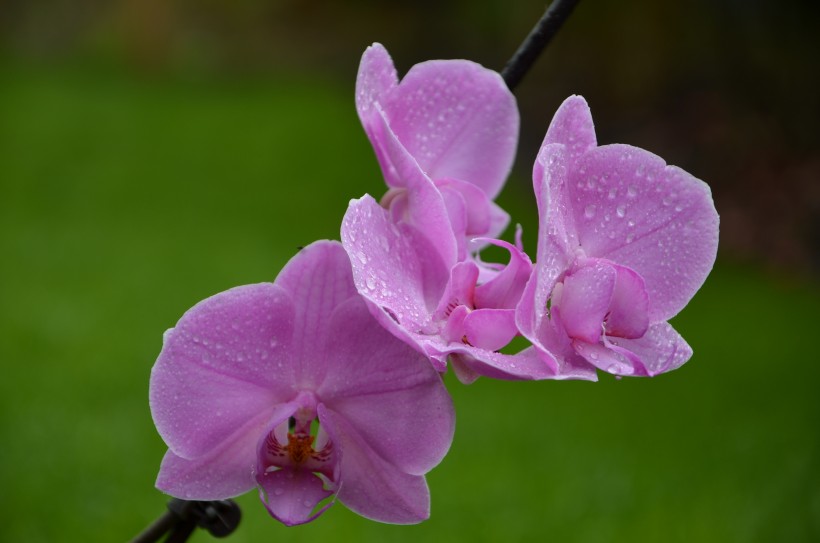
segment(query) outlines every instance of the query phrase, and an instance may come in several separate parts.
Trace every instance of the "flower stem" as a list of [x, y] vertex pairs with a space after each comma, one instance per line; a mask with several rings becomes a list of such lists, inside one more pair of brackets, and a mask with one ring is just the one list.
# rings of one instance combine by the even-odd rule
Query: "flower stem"
[[168, 504], [168, 510], [142, 532], [132, 539], [130, 543], [155, 543], [168, 533], [165, 543], [181, 543], [186, 541], [197, 527], [201, 527], [207, 530], [216, 537], [223, 537], [233, 532], [238, 525], [241, 518], [241, 512], [237, 504], [231, 500], [205, 501], [187, 501], [174, 498]]
[[545, 13], [533, 28], [530, 33], [502, 70], [501, 74], [508, 87], [512, 92], [532, 66], [539, 55], [546, 47], [572, 12], [579, 0], [554, 0], [549, 6]]

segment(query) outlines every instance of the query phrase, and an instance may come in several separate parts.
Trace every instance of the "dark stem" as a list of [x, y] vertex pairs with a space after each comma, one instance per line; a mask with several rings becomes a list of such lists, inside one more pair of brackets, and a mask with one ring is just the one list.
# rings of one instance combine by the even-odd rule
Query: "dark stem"
[[177, 516], [170, 511], [167, 511], [138, 535], [132, 539], [130, 543], [153, 543], [159, 541], [161, 537], [171, 530], [177, 522]]
[[501, 73], [502, 77], [511, 91], [518, 85], [540, 54], [546, 47], [572, 12], [579, 0], [554, 0], [519, 48], [505, 66]]
[[131, 543], [155, 543], [168, 533], [165, 543], [181, 543], [186, 541], [197, 527], [204, 528], [216, 537], [225, 537], [235, 530], [241, 520], [241, 512], [237, 504], [231, 500], [205, 501], [188, 501], [174, 498], [168, 504], [168, 511], [150, 525], [141, 533], [131, 540]]

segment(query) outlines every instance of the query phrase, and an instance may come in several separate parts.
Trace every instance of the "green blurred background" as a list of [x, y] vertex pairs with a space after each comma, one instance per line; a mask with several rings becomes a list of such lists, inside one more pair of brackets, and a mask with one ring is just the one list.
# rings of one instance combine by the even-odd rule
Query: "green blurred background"
[[[354, 113], [353, 88], [359, 55], [370, 42], [382, 41], [402, 71], [427, 58], [469, 58], [499, 70], [543, 10], [542, 2], [406, 2], [101, 0], [5, 1], [0, 5], [0, 359], [5, 374], [0, 384], [0, 541], [126, 541], [162, 512], [166, 498], [152, 486], [165, 447], [153, 428], [147, 403], [148, 376], [165, 331], [196, 301], [235, 285], [272, 280], [298, 247], [319, 238], [336, 238], [348, 199], [384, 191], [376, 161]], [[239, 499], [246, 517], [231, 541], [415, 541], [419, 539], [458, 541], [820, 541], [820, 369], [813, 341], [820, 302], [820, 150], [816, 22], [820, 9], [812, 2], [605, 0], [583, 2], [517, 92], [522, 113], [522, 138], [516, 169], [500, 201], [525, 228], [525, 245], [532, 250], [537, 223], [528, 172], [551, 115], [567, 94], [584, 94], [592, 106], [601, 143], [626, 142], [649, 149], [711, 183], [721, 218], [721, 251], [715, 270], [688, 308], [673, 322], [696, 350], [693, 360], [678, 371], [652, 379], [525, 383], [480, 382], [465, 388], [448, 376], [459, 417], [451, 454], [429, 476], [433, 499], [432, 519], [416, 527], [385, 526], [360, 519], [338, 505], [312, 525], [288, 530], [269, 518], [253, 492]], [[201, 532], [192, 541], [212, 540]]]

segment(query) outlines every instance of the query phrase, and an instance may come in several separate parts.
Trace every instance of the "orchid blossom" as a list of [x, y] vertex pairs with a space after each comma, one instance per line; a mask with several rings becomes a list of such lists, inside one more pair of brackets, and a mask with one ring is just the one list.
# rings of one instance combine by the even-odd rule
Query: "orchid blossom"
[[519, 117], [515, 99], [498, 73], [466, 60], [436, 60], [414, 65], [400, 82], [390, 56], [382, 45], [377, 43], [367, 49], [361, 60], [356, 86], [356, 104], [359, 117], [373, 146], [389, 190], [380, 203], [401, 215], [414, 188], [405, 175], [408, 165], [396, 161], [409, 161], [442, 195], [454, 230], [461, 260], [469, 247], [467, 242], [476, 237], [494, 238], [504, 230], [509, 222], [509, 215], [493, 202], [503, 186], [515, 156], [519, 125]]
[[531, 275], [532, 263], [520, 247], [500, 240], [482, 240], [506, 249], [510, 255], [510, 262], [486, 280], [482, 280], [480, 267], [473, 260], [458, 260], [454, 233], [449, 226], [446, 210], [438, 193], [408, 161], [398, 161], [409, 187], [407, 204], [401, 216], [395, 216], [369, 196], [351, 202], [342, 224], [342, 242], [351, 258], [354, 279], [359, 292], [369, 303], [374, 314], [383, 326], [427, 356], [438, 371], [445, 371], [449, 359], [461, 381], [471, 382], [481, 375], [502, 379], [593, 378], [594, 374], [585, 367], [546, 365], [531, 347], [513, 355], [499, 352], [519, 333], [516, 324], [515, 309]]
[[450, 446], [455, 426], [452, 402], [440, 378], [424, 357], [390, 335], [373, 319], [353, 284], [348, 257], [338, 242], [319, 241], [303, 249], [282, 270], [275, 282], [238, 287], [206, 299], [192, 308], [165, 334], [163, 348], [150, 376], [150, 405], [158, 431], [169, 447], [158, 476], [157, 487], [170, 495], [189, 500], [225, 499], [257, 487], [270, 514], [289, 526], [315, 519], [337, 499], [362, 516], [388, 523], [415, 523], [429, 517], [429, 494], [424, 474], [440, 462]]
[[535, 269], [517, 309], [517, 323], [521, 333], [535, 345], [545, 362], [552, 367], [588, 365], [617, 375], [639, 375], [650, 376], [675, 369], [688, 360], [693, 351], [667, 321], [686, 305], [705, 279], [714, 264], [718, 240], [718, 219], [708, 185], [647, 151], [626, 145], [597, 146], [592, 117], [584, 99], [573, 95], [562, 104], [551, 123], [534, 166], [533, 180], [539, 211], [540, 226]]

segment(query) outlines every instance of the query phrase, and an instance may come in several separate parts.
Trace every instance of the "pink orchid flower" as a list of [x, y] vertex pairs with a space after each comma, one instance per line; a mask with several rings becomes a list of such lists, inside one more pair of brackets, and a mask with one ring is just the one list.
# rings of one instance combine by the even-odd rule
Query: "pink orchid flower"
[[395, 160], [410, 161], [441, 193], [456, 235], [457, 247], [462, 258], [468, 249], [479, 249], [466, 244], [475, 237], [496, 237], [506, 228], [510, 216], [493, 202], [503, 186], [515, 156], [519, 125], [519, 117], [515, 99], [498, 73], [466, 60], [434, 60], [415, 65], [401, 81], [385, 48], [377, 43], [368, 48], [362, 57], [356, 85], [356, 104], [359, 117], [372, 144], [390, 190], [382, 200], [382, 205], [401, 215], [407, 204], [408, 192], [414, 190], [404, 173], [409, 164], [397, 164]]
[[615, 374], [651, 376], [675, 369], [688, 360], [693, 351], [666, 321], [679, 312], [699, 289], [714, 264], [718, 242], [718, 217], [707, 185], [681, 169], [668, 165], [660, 158], [644, 150], [626, 145], [597, 146], [592, 117], [584, 99], [573, 95], [562, 104], [551, 123], [534, 166], [533, 180], [539, 211], [540, 221], [536, 268], [517, 309], [517, 324], [523, 335], [533, 343], [549, 365], [586, 365]]
[[402, 150], [394, 145], [385, 147], [396, 151], [394, 162], [410, 188], [402, 214], [398, 216], [382, 207], [370, 195], [351, 202], [342, 224], [342, 242], [350, 257], [356, 286], [381, 324], [395, 335], [428, 356], [437, 371], [445, 371], [448, 359], [462, 382], [471, 382], [480, 375], [505, 379], [588, 378], [595, 375], [583, 366], [581, 373], [571, 366], [545, 365], [533, 348], [511, 355], [498, 352], [518, 334], [515, 309], [531, 275], [532, 265], [528, 256], [517, 246], [498, 240], [481, 240], [508, 249], [511, 260], [486, 280], [482, 279], [480, 267], [473, 260], [458, 260], [454, 231], [450, 228], [445, 206], [438, 192], [412, 164], [410, 160], [399, 160]]
[[150, 406], [158, 431], [169, 447], [158, 476], [157, 487], [170, 495], [189, 500], [226, 499], [257, 487], [270, 514], [287, 525], [303, 524], [319, 516], [337, 499], [362, 516], [388, 523], [416, 523], [429, 517], [429, 494], [424, 474], [440, 462], [450, 446], [455, 426], [452, 402], [440, 378], [424, 357], [390, 335], [373, 319], [353, 283], [349, 259], [338, 242], [319, 241], [299, 252], [273, 282], [234, 288], [207, 299], [190, 309], [164, 337], [164, 345], [150, 377]]

